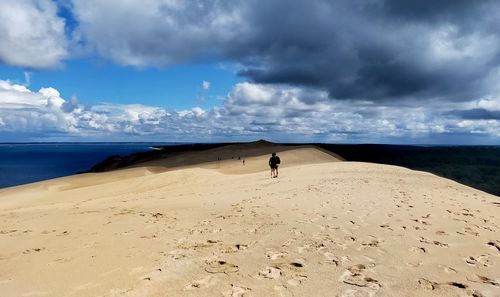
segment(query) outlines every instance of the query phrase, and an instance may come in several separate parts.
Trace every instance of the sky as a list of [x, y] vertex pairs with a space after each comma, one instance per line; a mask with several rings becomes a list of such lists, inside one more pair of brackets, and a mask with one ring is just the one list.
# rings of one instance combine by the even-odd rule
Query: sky
[[410, 144], [500, 144], [500, 29], [500, 2], [495, 0], [358, 0], [311, 0], [191, 0], [0, 0], [0, 142], [91, 141], [227, 142], [263, 139], [280, 142], [380, 143]]

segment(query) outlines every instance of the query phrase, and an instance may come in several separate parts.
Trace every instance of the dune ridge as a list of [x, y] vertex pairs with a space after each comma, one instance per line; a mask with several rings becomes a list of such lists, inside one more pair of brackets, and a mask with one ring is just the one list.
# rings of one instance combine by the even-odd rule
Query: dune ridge
[[[255, 143], [247, 146], [239, 144], [152, 161], [121, 170], [72, 176], [0, 191], [0, 296], [500, 296], [500, 220], [498, 215], [500, 203], [497, 197], [430, 174], [393, 166], [354, 162], [340, 162], [341, 158], [313, 147], [280, 147], [267, 143]], [[266, 161], [271, 151], [277, 151], [283, 161], [279, 179], [270, 179]]]
[[[266, 169], [265, 165], [271, 153], [275, 152], [281, 155], [286, 161], [286, 166], [292, 166], [308, 164], [339, 161], [343, 161], [343, 158], [331, 152], [312, 145], [281, 145], [261, 140], [256, 142], [244, 143], [230, 144], [202, 151], [195, 151], [162, 156], [160, 155], [153, 160], [131, 165], [130, 167], [143, 167], [156, 168], [158, 172], [163, 167], [163, 171], [182, 168], [197, 167], [215, 169], [225, 173], [238, 173], [242, 174], [258, 172]], [[245, 160], [245, 166], [238, 166], [243, 164], [243, 160]]]

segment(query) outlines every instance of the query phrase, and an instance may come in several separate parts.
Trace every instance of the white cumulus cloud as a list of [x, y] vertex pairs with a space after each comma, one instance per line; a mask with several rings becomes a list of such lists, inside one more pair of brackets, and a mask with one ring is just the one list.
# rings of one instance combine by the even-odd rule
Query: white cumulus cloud
[[68, 56], [68, 44], [65, 34], [65, 21], [57, 15], [57, 6], [53, 1], [47, 0], [2, 0], [0, 3], [0, 61], [7, 64], [15, 66], [40, 69], [54, 67], [59, 65], [62, 59]]
[[69, 99], [63, 99], [57, 89], [49, 87], [33, 91], [22, 85], [0, 80], [0, 136], [10, 133], [30, 135], [30, 140], [73, 140], [86, 141], [101, 140], [208, 141], [244, 140], [266, 138], [278, 141], [366, 142], [415, 142], [433, 143], [446, 141], [446, 135], [474, 135], [498, 144], [500, 136], [500, 111], [497, 107], [500, 101], [493, 99], [476, 102], [467, 102], [451, 106], [428, 103], [425, 107], [408, 104], [404, 106], [374, 104], [368, 101], [358, 101], [330, 100], [326, 91], [282, 85], [266, 85], [250, 83], [238, 83], [226, 97], [223, 106], [206, 109], [199, 107], [180, 111], [138, 104], [106, 104], [84, 105], [74, 96]]

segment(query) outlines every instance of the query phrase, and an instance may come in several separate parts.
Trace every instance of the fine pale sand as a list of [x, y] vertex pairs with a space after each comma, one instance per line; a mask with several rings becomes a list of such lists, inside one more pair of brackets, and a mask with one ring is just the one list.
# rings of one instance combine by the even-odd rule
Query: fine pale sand
[[[0, 191], [0, 296], [357, 296], [500, 296], [500, 198], [430, 174], [393, 166], [340, 161], [333, 155], [312, 147], [280, 147], [264, 143], [228, 146], [204, 152], [189, 153], [127, 169], [105, 173], [71, 176]], [[278, 179], [271, 179], [267, 167], [268, 153], [277, 150], [283, 162]]]

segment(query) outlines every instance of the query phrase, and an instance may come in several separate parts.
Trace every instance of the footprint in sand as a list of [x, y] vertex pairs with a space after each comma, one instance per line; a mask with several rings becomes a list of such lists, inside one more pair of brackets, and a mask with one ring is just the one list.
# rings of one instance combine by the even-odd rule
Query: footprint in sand
[[490, 259], [489, 255], [485, 254], [477, 256], [470, 256], [466, 258], [465, 257], [465, 262], [470, 265], [474, 266], [485, 267], [489, 267], [493, 265], [493, 264]]
[[283, 258], [288, 254], [285, 252], [277, 252], [279, 251], [268, 250], [266, 253], [266, 257], [271, 260], [275, 260]]
[[469, 287], [465, 284], [464, 284], [457, 282], [452, 282], [440, 283], [428, 280], [424, 278], [421, 278], [417, 280], [418, 282], [423, 288], [431, 290], [435, 290], [441, 287], [445, 287], [447, 286], [455, 288], [463, 289], [467, 289]]
[[406, 264], [407, 266], [415, 268], [420, 266], [424, 263], [420, 261], [409, 261], [411, 262], [406, 262]]
[[258, 272], [258, 278], [277, 279], [281, 277], [282, 275], [282, 270], [279, 268], [274, 266], [270, 266]]
[[428, 279], [420, 278], [422, 279], [418, 279], [417, 281], [420, 286], [421, 287], [428, 290], [435, 290], [437, 288], [438, 284], [438, 283], [432, 281], [426, 280]]
[[372, 239], [374, 238], [366, 240], [362, 242], [361, 243], [361, 248], [371, 248], [380, 247], [380, 243], [383, 241], [379, 239]]
[[40, 233], [43, 234], [48, 234], [53, 233], [58, 231], [56, 230], [44, 230]]
[[247, 232], [249, 234], [256, 234], [257, 233], [257, 229], [255, 228], [250, 228], [252, 229], [248, 229]]
[[23, 251], [23, 254], [30, 254], [35, 252], [39, 252], [45, 250], [45, 248], [33, 248], [31, 249], [30, 249]]
[[0, 230], [0, 234], [8, 234], [15, 233], [18, 231], [16, 230]]
[[168, 255], [171, 259], [176, 260], [177, 260], [188, 257], [187, 256], [186, 251], [185, 249], [176, 249], [178, 250], [173, 250], [168, 253]]
[[210, 261], [207, 261], [206, 264], [205, 271], [209, 273], [222, 273], [226, 274], [230, 273], [234, 273], [239, 271], [239, 267], [236, 265], [229, 263], [224, 260], [214, 260]]
[[156, 219], [159, 219], [163, 217], [163, 214], [158, 212], [157, 213], [153, 213], [150, 215]]
[[419, 223], [423, 225], [431, 225], [430, 223], [424, 220], [416, 219], [412, 219], [410, 220], [418, 223]]
[[301, 268], [305, 267], [305, 260], [303, 259], [297, 259], [294, 261], [289, 263], [289, 266], [293, 268]]
[[479, 236], [479, 233], [476, 231], [470, 226], [467, 226], [463, 229], [465, 233], [475, 236]]
[[68, 231], [64, 231], [59, 234], [55, 236], [66, 236], [70, 234], [70, 232]]
[[365, 270], [367, 269], [366, 265], [362, 264], [358, 264], [350, 267], [344, 273], [341, 277], [340, 281], [353, 286], [369, 288], [373, 290], [378, 290], [381, 286], [379, 282], [375, 279], [371, 277], [365, 275]]
[[393, 227], [392, 229], [389, 224], [381, 224], [383, 225], [379, 225], [379, 227], [389, 231], [393, 231]]
[[434, 233], [437, 235], [444, 236], [449, 235], [447, 232], [440, 230], [439, 230]]
[[330, 232], [336, 231], [340, 229], [340, 227], [327, 225], [323, 225], [325, 226], [320, 226], [320, 229], [323, 231], [332, 231]]
[[422, 278], [416, 280], [419, 283], [420, 287], [426, 290], [430, 290], [435, 291], [440, 295], [447, 296], [451, 294], [456, 294], [457, 291], [461, 292], [460, 296], [464, 295], [464, 292], [467, 296], [478, 297], [484, 297], [484, 295], [478, 291], [470, 289], [469, 286], [463, 283], [451, 281], [452, 282], [446, 282], [440, 283], [432, 281]]
[[293, 228], [289, 230], [288, 231], [288, 232], [297, 236], [302, 236], [304, 235], [303, 232], [300, 231], [294, 228]]
[[349, 261], [350, 260], [349, 257], [345, 256], [336, 256], [335, 254], [328, 252], [326, 252], [323, 254], [326, 259], [327, 259], [326, 263], [333, 264], [336, 266], [342, 265], [344, 263]]
[[[295, 280], [292, 280], [292, 283], [299, 284], [301, 280], [308, 277], [300, 273], [305, 266], [305, 259], [297, 259], [287, 264], [283, 263], [267, 267], [263, 270], [258, 273], [257, 278], [261, 278], [276, 279], [286, 275], [293, 275]], [[286, 274], [285, 273], [286, 270]]]
[[291, 238], [287, 240], [280, 246], [285, 247], [289, 246], [296, 241], [296, 239], [292, 238]]
[[500, 241], [496, 240], [489, 240], [491, 241], [487, 242], [487, 245], [495, 249], [500, 252]]
[[220, 248], [220, 252], [223, 253], [235, 253], [240, 251], [245, 250], [248, 248], [248, 245], [244, 244], [225, 244], [227, 245], [222, 245]]
[[308, 278], [307, 277], [306, 275], [296, 275], [291, 279], [287, 280], [287, 283], [292, 286], [296, 286], [300, 285], [304, 281]]
[[217, 283], [217, 279], [215, 277], [211, 276], [208, 276], [204, 278], [193, 282], [185, 287], [186, 290], [191, 290], [203, 288], [207, 288], [212, 286], [216, 284]]
[[437, 245], [435, 246], [444, 247], [442, 248], [448, 247], [448, 244], [440, 242], [435, 240], [431, 240], [423, 237], [420, 237], [419, 241], [423, 243]]
[[427, 253], [427, 251], [424, 247], [420, 247], [414, 246], [412, 248], [411, 246], [409, 250], [412, 252], [419, 253]]
[[250, 296], [249, 293], [251, 290], [251, 288], [239, 286], [232, 284], [231, 285], [231, 289], [221, 294], [225, 297], [243, 297]]
[[347, 241], [351, 242], [355, 242], [357, 239], [356, 237], [352, 236], [346, 236], [343, 238]]
[[475, 275], [471, 277], [467, 277], [467, 280], [473, 282], [487, 284], [497, 287], [500, 287], [500, 282], [497, 280], [495, 280], [485, 276], [479, 275], [475, 274], [477, 275]]
[[451, 267], [447, 266], [440, 265], [440, 269], [441, 267], [446, 273], [450, 274], [454, 274], [458, 273], [457, 270]]

